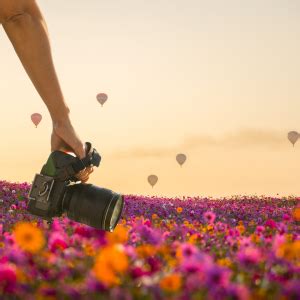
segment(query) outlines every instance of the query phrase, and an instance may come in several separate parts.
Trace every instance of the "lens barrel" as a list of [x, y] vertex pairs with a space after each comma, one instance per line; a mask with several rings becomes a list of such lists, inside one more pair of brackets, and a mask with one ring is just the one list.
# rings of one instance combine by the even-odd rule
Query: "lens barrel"
[[91, 184], [76, 184], [67, 186], [63, 198], [63, 210], [67, 212], [68, 218], [78, 222], [83, 223], [92, 227], [112, 232], [116, 226], [121, 216], [124, 204], [123, 196], [108, 189], [98, 187]]

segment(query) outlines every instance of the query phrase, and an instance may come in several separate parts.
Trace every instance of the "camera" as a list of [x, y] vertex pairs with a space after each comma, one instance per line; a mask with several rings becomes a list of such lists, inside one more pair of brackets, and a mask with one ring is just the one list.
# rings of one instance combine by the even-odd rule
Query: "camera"
[[101, 157], [94, 147], [93, 149], [91, 143], [86, 142], [86, 154], [85, 158], [81, 159], [63, 151], [57, 150], [52, 152], [47, 161], [43, 166], [40, 174], [36, 173], [29, 193], [29, 197], [28, 211], [32, 214], [40, 217], [49, 222], [55, 217], [61, 217], [65, 212], [68, 218], [77, 222], [85, 224], [95, 228], [107, 231], [112, 232], [115, 228], [120, 219], [124, 205], [124, 196], [109, 189], [98, 187], [92, 184], [75, 183], [79, 181], [75, 176], [78, 172], [91, 165], [99, 167]]

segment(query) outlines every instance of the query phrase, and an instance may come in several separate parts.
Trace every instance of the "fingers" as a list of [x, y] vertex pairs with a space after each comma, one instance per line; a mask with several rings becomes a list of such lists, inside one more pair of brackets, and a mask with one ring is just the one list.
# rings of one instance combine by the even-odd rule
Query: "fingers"
[[82, 170], [75, 175], [80, 181], [85, 182], [89, 179], [89, 175], [94, 171], [93, 166], [93, 165], [90, 166]]

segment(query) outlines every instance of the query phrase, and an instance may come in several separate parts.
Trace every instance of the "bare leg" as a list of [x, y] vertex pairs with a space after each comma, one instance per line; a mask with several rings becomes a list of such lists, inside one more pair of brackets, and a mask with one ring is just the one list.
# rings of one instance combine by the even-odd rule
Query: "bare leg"
[[84, 145], [76, 133], [71, 123], [69, 113], [71, 112], [65, 102], [59, 83], [54, 66], [52, 58], [50, 45], [46, 23], [39, 8], [34, 0], [0, 0], [0, 21], [25, 69], [36, 89], [46, 105], [53, 121], [53, 132], [51, 138], [51, 151], [57, 150], [61, 147], [70, 147], [78, 157], [83, 158], [85, 155]]

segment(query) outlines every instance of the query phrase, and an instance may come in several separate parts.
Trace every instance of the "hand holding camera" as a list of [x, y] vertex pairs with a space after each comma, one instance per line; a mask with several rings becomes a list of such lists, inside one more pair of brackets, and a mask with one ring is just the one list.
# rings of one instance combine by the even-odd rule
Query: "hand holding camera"
[[65, 152], [56, 150], [51, 153], [46, 163], [43, 167], [40, 173], [35, 175], [29, 194], [29, 200], [28, 211], [33, 214], [41, 217], [46, 220], [51, 221], [53, 217], [60, 217], [65, 211], [69, 219], [100, 229], [108, 231], [113, 231], [120, 219], [124, 204], [124, 200], [123, 195], [114, 192], [108, 189], [98, 187], [91, 184], [80, 183], [76, 184], [78, 180], [76, 176], [80, 171], [93, 165], [98, 167], [102, 158], [89, 142], [86, 142], [86, 155], [82, 160]]

